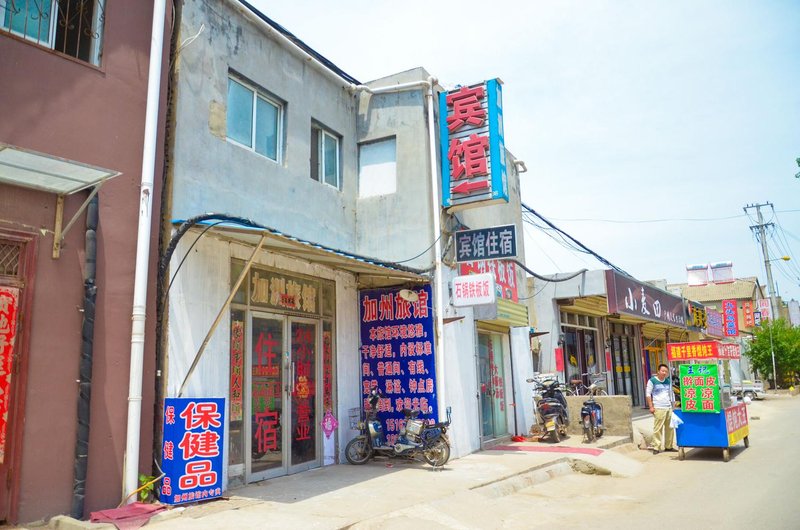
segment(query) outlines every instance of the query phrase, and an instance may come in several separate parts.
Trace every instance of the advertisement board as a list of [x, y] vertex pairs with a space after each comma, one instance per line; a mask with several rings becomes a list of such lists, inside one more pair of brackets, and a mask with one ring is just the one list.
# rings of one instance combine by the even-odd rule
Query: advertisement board
[[681, 364], [679, 369], [681, 396], [681, 410], [685, 412], [708, 413], [719, 413], [721, 409], [719, 386], [718, 365], [710, 364]]

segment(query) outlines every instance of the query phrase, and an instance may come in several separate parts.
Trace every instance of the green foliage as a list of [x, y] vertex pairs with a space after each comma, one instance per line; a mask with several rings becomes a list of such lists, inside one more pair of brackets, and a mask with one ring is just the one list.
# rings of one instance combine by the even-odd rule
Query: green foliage
[[139, 474], [138, 478], [140, 487], [144, 486], [139, 492], [139, 500], [142, 502], [153, 502], [155, 499], [154, 493], [156, 480], [154, 476]]
[[793, 382], [800, 372], [800, 328], [791, 327], [785, 320], [781, 319], [774, 322], [768, 321], [763, 324], [761, 328], [756, 330], [754, 337], [749, 349], [745, 354], [751, 361], [754, 368], [761, 374], [772, 374], [773, 370], [772, 363], [772, 352], [774, 347], [775, 362], [778, 375], [777, 382]]

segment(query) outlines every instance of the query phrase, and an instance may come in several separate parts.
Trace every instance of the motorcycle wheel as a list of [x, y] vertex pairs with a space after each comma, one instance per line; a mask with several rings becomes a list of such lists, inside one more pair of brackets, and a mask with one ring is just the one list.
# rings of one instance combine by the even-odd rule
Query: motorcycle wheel
[[587, 414], [583, 416], [582, 420], [583, 426], [583, 432], [586, 439], [588, 443], [592, 443], [595, 438], [595, 433], [594, 426], [592, 420], [592, 416]]
[[345, 451], [346, 460], [353, 465], [361, 465], [366, 463], [372, 456], [373, 451], [364, 437], [357, 437], [348, 442]]
[[601, 427], [595, 427], [595, 436], [596, 438], [600, 438], [603, 434], [604, 433], [604, 429]]
[[557, 421], [556, 424], [555, 429], [550, 433], [551, 435], [551, 439], [553, 443], [559, 443], [561, 438], [560, 437], [560, 433], [561, 425], [560, 421]]
[[435, 442], [427, 449], [423, 450], [423, 458], [428, 464], [434, 467], [441, 467], [449, 460], [450, 454], [450, 448], [448, 443], [444, 439], [440, 439]]

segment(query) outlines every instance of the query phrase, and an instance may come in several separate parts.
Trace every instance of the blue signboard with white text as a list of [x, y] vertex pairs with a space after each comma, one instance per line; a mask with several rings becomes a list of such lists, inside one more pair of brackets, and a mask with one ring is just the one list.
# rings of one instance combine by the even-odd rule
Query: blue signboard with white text
[[463, 208], [509, 201], [503, 126], [502, 82], [497, 78], [470, 86], [461, 86], [454, 90], [439, 95], [439, 111], [442, 170], [442, 204], [445, 208], [458, 207]]
[[369, 394], [373, 388], [378, 387], [384, 395], [379, 404], [379, 417], [383, 422], [388, 442], [393, 443], [403, 425], [403, 409], [421, 410], [425, 419], [438, 421], [435, 361], [433, 315], [430, 284], [414, 289], [378, 289], [359, 292], [361, 332], [361, 375], [363, 406], [367, 410]]
[[223, 458], [223, 445], [225, 398], [165, 398], [162, 450], [162, 470], [165, 474], [162, 480], [160, 502], [168, 504], [177, 504], [199, 501], [222, 496]]

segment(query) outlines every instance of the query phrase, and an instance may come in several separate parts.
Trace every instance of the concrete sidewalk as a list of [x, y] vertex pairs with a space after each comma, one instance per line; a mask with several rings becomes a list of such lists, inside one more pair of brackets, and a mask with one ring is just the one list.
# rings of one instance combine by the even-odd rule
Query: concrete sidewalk
[[236, 489], [229, 498], [183, 508], [174, 508], [153, 518], [148, 526], [161, 530], [171, 529], [286, 528], [297, 526], [325, 529], [343, 528], [359, 522], [466, 491], [471, 491], [490, 496], [501, 496], [560, 475], [577, 472], [631, 476], [641, 472], [641, 463], [624, 455], [624, 451], [633, 449], [628, 437], [604, 437], [595, 444], [584, 444], [579, 436], [573, 436], [557, 444], [525, 442], [507, 444], [451, 461], [443, 469], [435, 470], [422, 463], [393, 459], [379, 459], [362, 466], [340, 465], [329, 466]]

